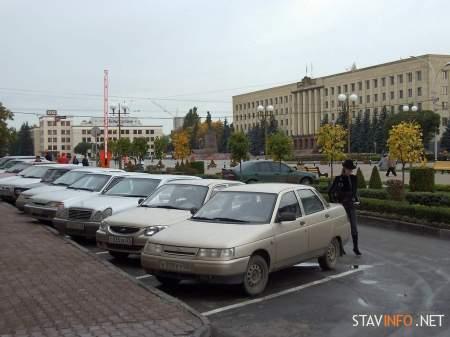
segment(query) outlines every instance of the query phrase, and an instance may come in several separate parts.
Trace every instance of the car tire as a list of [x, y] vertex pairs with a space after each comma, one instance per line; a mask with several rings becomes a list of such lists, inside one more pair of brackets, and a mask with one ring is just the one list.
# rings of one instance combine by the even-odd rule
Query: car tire
[[181, 280], [174, 278], [167, 277], [161, 276], [155, 276], [155, 277], [159, 283], [160, 282], [163, 286], [167, 286], [171, 287], [176, 286], [181, 282]]
[[254, 179], [250, 179], [246, 181], [246, 184], [253, 184], [258, 182], [258, 181]]
[[313, 180], [312, 179], [307, 177], [308, 178], [303, 178], [300, 180], [300, 184], [307, 185], [311, 185], [313, 184]]
[[258, 255], [254, 255], [250, 258], [244, 277], [243, 287], [247, 295], [251, 296], [255, 296], [260, 294], [264, 291], [266, 286], [268, 282], [269, 274], [269, 269], [268, 265], [266, 261], [262, 256]]
[[339, 254], [340, 250], [340, 244], [337, 238], [333, 238], [333, 239], [328, 246], [324, 255], [323, 255], [318, 258], [318, 262], [322, 270], [332, 270], [335, 268]]
[[109, 254], [112, 256], [116, 259], [120, 260], [124, 260], [128, 258], [129, 254], [129, 253], [113, 251], [109, 251]]

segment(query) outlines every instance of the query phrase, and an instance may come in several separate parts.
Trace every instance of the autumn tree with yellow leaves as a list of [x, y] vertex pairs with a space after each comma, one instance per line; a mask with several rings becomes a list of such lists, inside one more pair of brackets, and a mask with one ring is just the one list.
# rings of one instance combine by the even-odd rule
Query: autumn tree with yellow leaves
[[398, 124], [393, 126], [389, 132], [389, 137], [387, 143], [389, 150], [389, 156], [399, 161], [402, 165], [402, 182], [404, 185], [404, 179], [405, 167], [407, 163], [416, 163], [422, 161], [424, 157], [424, 149], [422, 139], [422, 133], [420, 125], [415, 122], [401, 122]]
[[172, 137], [172, 141], [174, 149], [174, 155], [175, 159], [183, 161], [185, 159], [190, 155], [190, 143], [189, 136], [187, 131], [181, 129], [181, 130], [173, 132]]
[[341, 160], [345, 158], [344, 149], [346, 143], [346, 139], [347, 131], [340, 125], [336, 125], [326, 124], [321, 126], [319, 130], [317, 139], [317, 143], [319, 147], [319, 151], [325, 155], [331, 165], [331, 180], [333, 177], [333, 163], [337, 160]]

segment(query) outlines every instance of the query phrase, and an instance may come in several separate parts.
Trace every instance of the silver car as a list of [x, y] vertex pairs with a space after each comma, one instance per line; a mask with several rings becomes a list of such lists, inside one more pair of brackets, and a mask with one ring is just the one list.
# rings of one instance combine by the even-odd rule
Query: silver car
[[63, 190], [78, 180], [85, 175], [90, 173], [101, 172], [123, 172], [123, 170], [103, 168], [89, 167], [79, 167], [78, 167], [66, 173], [51, 183], [46, 185], [29, 189], [21, 193], [16, 201], [16, 207], [23, 212], [25, 204], [30, 202], [30, 200], [34, 195], [58, 191]]
[[131, 174], [126, 172], [98, 172], [87, 174], [65, 189], [55, 192], [49, 192], [35, 195], [31, 198], [29, 203], [25, 204], [24, 211], [34, 218], [42, 221], [53, 222], [54, 218], [62, 212], [65, 212], [64, 209], [81, 200], [86, 199], [96, 194], [99, 194], [113, 186], [125, 177]]
[[217, 192], [230, 186], [239, 185], [243, 185], [243, 183], [234, 181], [214, 179], [202, 179], [198, 180], [182, 180], [168, 183], [162, 186], [138, 207], [129, 210], [106, 218], [97, 232], [96, 238], [98, 246], [109, 251], [112, 256], [119, 258], [125, 258], [130, 254], [139, 254], [144, 246], [148, 238], [167, 227], [191, 216], [191, 212], [195, 212], [208, 200]]
[[124, 211], [136, 207], [157, 188], [166, 183], [178, 180], [189, 179], [201, 179], [192, 176], [172, 175], [163, 175], [139, 173], [126, 177], [115, 185], [102, 193], [73, 203], [67, 208], [60, 212], [58, 217], [54, 221], [56, 227], [61, 233], [79, 237], [94, 238], [102, 220], [107, 217]]
[[279, 184], [268, 183], [231, 187], [218, 193], [191, 218], [176, 224], [150, 237], [141, 255], [142, 266], [147, 272], [156, 276], [161, 283], [173, 284], [185, 279], [196, 279], [214, 282], [243, 284], [245, 290], [251, 297], [264, 291], [269, 277], [269, 273], [317, 257], [320, 265], [324, 269], [334, 268], [343, 246], [349, 237], [349, 222], [344, 208], [339, 204], [328, 204], [314, 188], [305, 185]]

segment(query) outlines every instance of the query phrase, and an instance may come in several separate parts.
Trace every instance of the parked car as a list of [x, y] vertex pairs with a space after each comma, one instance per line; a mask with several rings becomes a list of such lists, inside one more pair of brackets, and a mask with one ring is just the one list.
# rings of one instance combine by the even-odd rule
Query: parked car
[[90, 173], [101, 172], [123, 172], [122, 170], [114, 169], [103, 168], [89, 167], [78, 167], [66, 173], [54, 181], [50, 184], [44, 186], [36, 187], [30, 189], [21, 193], [16, 201], [16, 207], [23, 212], [25, 204], [29, 202], [31, 198], [35, 195], [44, 193], [60, 191], [65, 189], [85, 175]]
[[16, 159], [15, 160], [11, 160], [9, 161], [5, 164], [4, 169], [0, 170], [0, 178], [3, 177], [11, 176], [16, 175], [26, 168], [27, 168], [32, 165], [32, 160]]
[[318, 177], [313, 173], [295, 170], [283, 162], [276, 162], [268, 160], [250, 160], [252, 161], [247, 161], [230, 169], [222, 169], [222, 175], [223, 179], [238, 180], [248, 183], [267, 182], [277, 182], [310, 185], [318, 181]]
[[146, 200], [137, 207], [129, 210], [109, 217], [104, 220], [96, 234], [97, 244], [100, 247], [109, 251], [112, 256], [119, 258], [125, 258], [130, 254], [139, 254], [144, 246], [148, 238], [165, 228], [175, 223], [190, 217], [192, 210], [197, 210], [216, 193], [222, 189], [242, 183], [215, 179], [203, 179], [199, 180], [182, 180], [168, 183], [162, 186], [157, 190]]
[[[39, 164], [37, 163], [34, 165], [22, 175], [14, 179], [1, 182], [0, 187], [0, 194], [3, 199], [10, 201], [15, 201], [20, 193], [25, 190], [31, 188], [40, 184], [43, 179], [50, 181], [54, 173], [48, 174], [51, 169], [60, 167], [60, 164]], [[66, 168], [61, 168], [64, 172], [67, 171]]]
[[24, 159], [33, 160], [35, 159], [35, 156], [7, 156], [0, 158], [0, 170], [3, 170], [8, 162], [12, 160]]
[[328, 204], [313, 187], [302, 185], [269, 183], [231, 187], [224, 191], [219, 192], [192, 217], [149, 237], [141, 256], [142, 267], [163, 283], [173, 284], [185, 279], [194, 279], [217, 282], [242, 284], [248, 295], [254, 296], [263, 292], [268, 281], [269, 273], [317, 257], [321, 267], [326, 270], [334, 268], [342, 247], [349, 238], [349, 222], [344, 208], [339, 204]]
[[135, 174], [125, 178], [109, 189], [100, 194], [72, 203], [69, 208], [64, 208], [54, 220], [55, 226], [61, 233], [79, 237], [94, 238], [102, 220], [107, 217], [131, 208], [135, 208], [160, 186], [169, 182], [185, 179], [201, 179], [193, 176], [171, 175], [143, 174]]
[[25, 212], [31, 215], [32, 217], [42, 221], [53, 222], [53, 220], [56, 216], [58, 211], [61, 212], [66, 208], [79, 201], [100, 193], [112, 187], [126, 176], [131, 175], [131, 173], [123, 172], [97, 172], [95, 173], [91, 173], [84, 176], [66, 188], [66, 189], [54, 192], [49, 192], [35, 195], [31, 198], [29, 203], [25, 204], [24, 208]]

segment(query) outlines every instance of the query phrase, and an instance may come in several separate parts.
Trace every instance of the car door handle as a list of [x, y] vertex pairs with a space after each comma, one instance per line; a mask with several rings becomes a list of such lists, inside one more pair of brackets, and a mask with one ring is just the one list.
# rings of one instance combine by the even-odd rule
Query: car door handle
[[325, 217], [328, 218], [331, 216], [329, 214], [325, 214]]
[[300, 226], [304, 226], [305, 225], [305, 221], [301, 221], [299, 222]]

